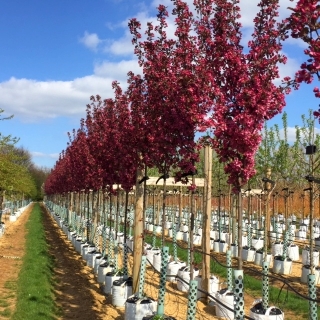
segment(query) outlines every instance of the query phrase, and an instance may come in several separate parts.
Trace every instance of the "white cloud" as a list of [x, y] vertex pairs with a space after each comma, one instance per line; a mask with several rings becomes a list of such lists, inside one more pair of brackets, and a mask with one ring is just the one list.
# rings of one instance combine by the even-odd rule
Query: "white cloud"
[[[169, 14], [167, 21], [168, 26], [166, 30], [168, 38], [175, 38], [174, 34], [175, 30], [175, 23], [174, 21], [176, 17], [171, 14], [172, 12], [173, 4], [171, 0], [153, 0], [151, 4], [148, 8], [144, 7], [136, 14], [134, 16], [141, 24], [141, 29], [142, 39], [144, 39], [144, 33], [148, 22], [152, 22], [155, 26], [157, 22], [156, 14], [157, 12], [156, 8], [161, 4], [167, 7]], [[133, 54], [133, 46], [131, 43], [132, 36], [129, 31], [128, 24], [129, 19], [128, 19], [116, 24], [117, 28], [122, 27], [124, 31], [123, 36], [117, 39], [107, 39], [104, 51], [112, 54], [121, 56]], [[241, 16], [240, 21], [242, 25], [243, 38], [242, 42], [244, 46], [252, 37], [254, 23], [253, 21], [259, 9], [257, 1], [247, 0], [240, 1]], [[293, 7], [297, 0], [292, 1], [288, 0], [280, 0], [279, 17], [279, 22], [290, 14], [289, 6]], [[301, 40], [288, 39], [288, 43], [298, 45], [302, 47], [306, 47]], [[195, 17], [197, 15], [194, 9], [193, 0], [185, 0], [189, 6]], [[153, 15], [149, 15], [151, 11]], [[112, 26], [108, 25], [111, 29]]]
[[[242, 0], [239, 5], [241, 10], [241, 16], [240, 21], [243, 27], [248, 28], [253, 28], [254, 22], [253, 24], [253, 20], [258, 12], [259, 8], [257, 5], [259, 1], [246, 0]], [[279, 14], [278, 21], [282, 20], [288, 16], [291, 12], [288, 8], [289, 7], [294, 7], [297, 0], [292, 1], [288, 0], [280, 0]]]
[[49, 118], [55, 118], [61, 116], [66, 116], [68, 117], [75, 116], [79, 118], [84, 116], [86, 106], [90, 101], [90, 96], [98, 94], [104, 98], [108, 98], [113, 96], [111, 85], [112, 79], [104, 78], [93, 75], [76, 79], [72, 81], [39, 81], [27, 79], [20, 79], [12, 78], [5, 82], [0, 83], [0, 94], [2, 98], [0, 102], [0, 107], [6, 111], [6, 114], [13, 114], [18, 118], [26, 122], [36, 122], [42, 119]]
[[[287, 135], [288, 143], [294, 143], [296, 140], [296, 128], [294, 127], [287, 127]], [[284, 139], [284, 130], [282, 127], [279, 131], [280, 137], [282, 139]]]
[[29, 79], [19, 79], [12, 77], [7, 81], [0, 83], [0, 108], [4, 109], [6, 114], [11, 114], [25, 122], [35, 122], [47, 118], [55, 118], [61, 116], [81, 118], [85, 116], [86, 105], [90, 102], [90, 96], [98, 94], [103, 98], [111, 98], [114, 96], [112, 88], [112, 81], [118, 80], [125, 91], [127, 84], [127, 73], [132, 70], [135, 74], [142, 73], [138, 64], [135, 60], [124, 60], [119, 62], [111, 62], [105, 61], [94, 66], [94, 74], [68, 81], [40, 81]]
[[107, 77], [125, 83], [127, 78], [127, 74], [130, 70], [131, 71], [136, 74], [141, 74], [142, 71], [138, 64], [136, 60], [123, 60], [117, 63], [113, 62], [105, 61], [101, 63], [95, 65], [94, 70], [95, 75], [99, 76], [100, 77]]
[[101, 42], [101, 41], [96, 33], [91, 33], [91, 34], [86, 31], [85, 31], [84, 35], [79, 41], [85, 45], [85, 46], [94, 51], [96, 51], [98, 46]]
[[53, 153], [47, 154], [42, 152], [32, 151], [34, 152], [30, 152], [33, 158], [34, 157], [45, 158], [58, 159], [59, 157], [59, 153]]
[[299, 68], [300, 64], [297, 60], [288, 56], [288, 54], [284, 53], [288, 58], [286, 64], [280, 64], [278, 65], [280, 78], [277, 79], [273, 82], [277, 85], [280, 85], [283, 78], [288, 76], [292, 78], [294, 78], [294, 76], [296, 72]]
[[[129, 19], [123, 21], [118, 25], [123, 28], [124, 32], [123, 36], [117, 39], [107, 39], [107, 45], [105, 45], [104, 50], [106, 52], [121, 56], [124, 55], [134, 55], [134, 47], [132, 43], [132, 36], [129, 30], [128, 24], [129, 20]], [[142, 11], [134, 16], [141, 24], [141, 28], [140, 32], [144, 39], [144, 33], [146, 29], [147, 22], [152, 22], [155, 26], [156, 22], [156, 17], [149, 16], [146, 11]]]
[[[294, 143], [296, 140], [296, 128], [294, 127], [287, 127], [287, 135], [288, 143]], [[279, 130], [280, 138], [283, 139], [284, 139], [284, 128], [282, 128]], [[315, 135], [319, 135], [320, 133], [320, 128], [314, 128], [314, 133]], [[301, 133], [301, 136], [303, 136], [303, 133]]]

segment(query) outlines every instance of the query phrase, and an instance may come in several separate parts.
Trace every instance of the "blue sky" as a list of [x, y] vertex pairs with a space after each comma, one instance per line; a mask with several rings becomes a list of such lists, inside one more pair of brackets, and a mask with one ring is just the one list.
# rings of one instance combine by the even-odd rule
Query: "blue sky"
[[[67, 147], [67, 132], [79, 127], [80, 119], [85, 116], [85, 109], [91, 95], [99, 94], [104, 98], [112, 97], [111, 81], [117, 80], [125, 86], [127, 71], [138, 73], [139, 69], [135, 58], [127, 25], [130, 18], [136, 17], [145, 25], [147, 21], [155, 21], [156, 7], [161, 3], [170, 6], [171, 0], [140, 1], [136, 0], [54, 0], [13, 0], [1, 2], [0, 37], [1, 41], [0, 54], [0, 108], [5, 110], [5, 115], [14, 115], [13, 119], [0, 122], [0, 133], [20, 137], [19, 145], [31, 151], [34, 163], [40, 166], [52, 167], [56, 161], [60, 152]], [[300, 125], [300, 114], [306, 114], [310, 108], [316, 109], [319, 103], [313, 96], [312, 90], [316, 83], [314, 85], [304, 86], [298, 92], [294, 92], [288, 97], [286, 110], [288, 114], [289, 126]], [[303, 60], [303, 44], [298, 41], [290, 41], [283, 50], [289, 57], [288, 64], [280, 70], [283, 76], [288, 75], [292, 76]], [[258, 1], [252, 0], [241, 0], [243, 30], [244, 38], [248, 39], [252, 29], [252, 22]], [[287, 7], [293, 4], [288, 0], [281, 0], [281, 15], [285, 16]], [[168, 34], [174, 29], [171, 17]], [[279, 122], [281, 115], [273, 119], [270, 124]], [[191, 4], [193, 0], [187, 0]]]

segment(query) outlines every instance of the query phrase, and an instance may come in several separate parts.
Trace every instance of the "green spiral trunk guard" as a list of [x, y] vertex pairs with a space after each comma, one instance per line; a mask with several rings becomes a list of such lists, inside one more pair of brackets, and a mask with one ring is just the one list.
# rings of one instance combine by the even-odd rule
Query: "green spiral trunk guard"
[[276, 237], [276, 242], [279, 242], [279, 236], [278, 227], [278, 223], [275, 223], [275, 227]]
[[188, 300], [187, 317], [186, 319], [189, 320], [194, 320], [196, 315], [197, 297], [197, 290], [198, 282], [195, 280], [191, 280], [189, 286]]
[[[316, 276], [313, 274], [309, 274], [308, 277], [308, 284], [309, 298], [315, 300], [317, 299], [316, 286]], [[317, 312], [317, 303], [318, 302], [309, 300], [309, 320], [316, 320], [318, 319]]]
[[113, 235], [111, 231], [110, 230], [109, 228], [109, 235], [108, 248], [108, 252], [107, 254], [109, 262], [112, 258], [112, 251], [113, 239]]
[[83, 239], [84, 239], [84, 235], [85, 229], [83, 226], [85, 224], [85, 220], [80, 217], [79, 229], [79, 233], [82, 238]]
[[252, 242], [252, 229], [251, 224], [248, 224], [247, 231], [247, 244], [249, 248], [251, 248]]
[[269, 279], [268, 275], [269, 267], [269, 262], [265, 261], [263, 263], [262, 271], [263, 275], [262, 286], [262, 305], [264, 310], [266, 310], [269, 306]]
[[163, 316], [164, 314], [164, 304], [166, 288], [166, 271], [168, 262], [169, 254], [169, 247], [163, 247], [162, 250], [161, 270], [160, 275], [160, 283], [158, 296], [158, 300], [157, 315]]
[[96, 250], [99, 250], [100, 249], [99, 242], [99, 235], [97, 231], [97, 229], [94, 233], [94, 240], [93, 242], [95, 246]]
[[77, 229], [77, 216], [76, 212], [73, 212], [72, 217], [72, 228], [75, 232]]
[[153, 249], [156, 245], [156, 231], [155, 233], [156, 227], [154, 223], [153, 225], [153, 229], [152, 244]]
[[234, 292], [235, 306], [234, 311], [235, 319], [238, 320], [243, 320], [244, 318], [244, 301], [243, 282], [243, 270], [235, 270], [234, 273], [235, 283]]
[[123, 249], [124, 258], [123, 263], [123, 272], [124, 276], [123, 276], [125, 280], [128, 278], [128, 250], [126, 242], [125, 244], [124, 242]]
[[174, 261], [177, 262], [177, 240], [176, 225], [175, 220], [174, 218], [172, 226], [173, 236], [173, 253]]
[[289, 243], [289, 232], [288, 228], [285, 232], [284, 242], [283, 249], [283, 257], [286, 258], [287, 258], [288, 247]]
[[116, 270], [118, 270], [118, 243], [116, 239], [114, 242], [113, 258], [115, 269]]
[[272, 217], [271, 220], [274, 232], [276, 229], [276, 221], [275, 217]]
[[139, 278], [139, 282], [138, 297], [140, 300], [143, 296], [143, 293], [145, 277], [146, 261], [146, 256], [143, 255], [141, 259], [141, 264]]
[[108, 227], [104, 226], [102, 232], [102, 255], [103, 257], [106, 253], [107, 243], [107, 228]]
[[[235, 232], [234, 241], [235, 244], [239, 246], [238, 232]], [[235, 227], [236, 230], [238, 230], [238, 222], [236, 222]]]
[[227, 282], [228, 290], [231, 291], [232, 291], [233, 284], [232, 271], [232, 263], [231, 250], [229, 250], [226, 252], [227, 266]]
[[187, 266], [189, 266], [191, 270], [191, 243], [190, 237], [191, 223], [191, 219], [188, 218], [187, 220], [188, 222], [188, 232], [189, 230], [187, 245], [188, 243], [187, 248], [188, 246], [187, 253]]

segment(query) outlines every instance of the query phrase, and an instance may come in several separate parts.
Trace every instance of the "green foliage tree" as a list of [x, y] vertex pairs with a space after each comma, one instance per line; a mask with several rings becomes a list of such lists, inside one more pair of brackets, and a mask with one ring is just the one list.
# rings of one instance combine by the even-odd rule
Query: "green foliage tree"
[[33, 164], [29, 167], [29, 171], [32, 177], [35, 184], [36, 190], [36, 195], [35, 200], [42, 200], [44, 195], [43, 185], [51, 170], [49, 168], [43, 167], [39, 167]]
[[[23, 147], [16, 147], [16, 143], [20, 140], [19, 139], [11, 135], [6, 136], [0, 133], [0, 208], [2, 207], [3, 197], [8, 197], [8, 200], [13, 200], [25, 198], [31, 198], [35, 200], [41, 200], [43, 197], [42, 185], [49, 173], [49, 169], [36, 167], [32, 161], [32, 157], [29, 151]], [[9, 120], [14, 116], [1, 116], [5, 110], [0, 109], [0, 120]]]

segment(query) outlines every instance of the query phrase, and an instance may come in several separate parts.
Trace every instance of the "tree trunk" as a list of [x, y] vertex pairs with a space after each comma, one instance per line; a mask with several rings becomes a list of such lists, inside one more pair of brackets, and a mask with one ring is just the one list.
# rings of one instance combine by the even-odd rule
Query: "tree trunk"
[[135, 208], [134, 219], [134, 252], [133, 275], [133, 293], [138, 292], [139, 286], [139, 277], [141, 262], [143, 251], [143, 222], [144, 224], [143, 217], [143, 192], [144, 190], [143, 185], [138, 183], [143, 177], [143, 172], [141, 169], [137, 169], [136, 192]]
[[211, 197], [212, 175], [212, 150], [210, 146], [205, 146], [204, 155], [204, 168], [205, 174], [204, 187], [203, 224], [202, 249], [204, 256], [202, 260], [202, 274], [203, 288], [206, 292], [210, 292], [210, 234], [211, 212]]

